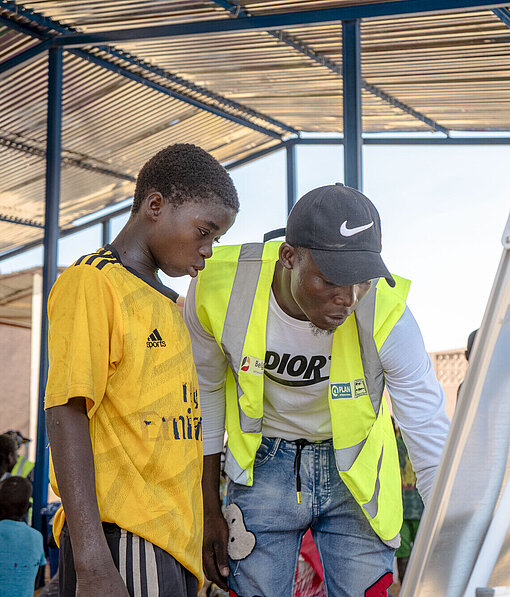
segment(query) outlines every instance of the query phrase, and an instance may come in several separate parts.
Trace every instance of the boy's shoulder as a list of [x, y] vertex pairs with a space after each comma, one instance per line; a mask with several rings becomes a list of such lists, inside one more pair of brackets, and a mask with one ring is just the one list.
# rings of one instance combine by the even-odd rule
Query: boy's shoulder
[[76, 268], [83, 269], [94, 268], [100, 271], [107, 271], [112, 267], [116, 265], [122, 265], [122, 264], [116, 252], [111, 247], [106, 246], [93, 253], [87, 254], [82, 256], [73, 263], [68, 269]]
[[83, 285], [87, 288], [105, 284], [109, 273], [112, 269], [120, 267], [124, 269], [120, 260], [116, 254], [109, 247], [104, 247], [93, 253], [86, 254], [77, 259], [75, 262], [64, 270], [57, 279], [55, 285], [56, 288], [76, 287], [76, 285]]

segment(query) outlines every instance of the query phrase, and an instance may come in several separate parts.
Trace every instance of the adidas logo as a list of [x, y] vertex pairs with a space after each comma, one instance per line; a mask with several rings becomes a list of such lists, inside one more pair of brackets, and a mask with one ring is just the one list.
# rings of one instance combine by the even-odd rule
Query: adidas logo
[[148, 337], [146, 344], [148, 349], [155, 347], [166, 347], [166, 343], [162, 338], [156, 327], [153, 331]]

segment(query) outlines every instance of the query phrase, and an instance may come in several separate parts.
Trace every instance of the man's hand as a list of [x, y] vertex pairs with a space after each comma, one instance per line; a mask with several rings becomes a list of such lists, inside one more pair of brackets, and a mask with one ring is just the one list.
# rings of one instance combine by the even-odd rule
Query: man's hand
[[94, 573], [88, 572], [77, 574], [76, 597], [130, 597], [127, 588], [120, 574], [113, 564], [113, 560], [110, 567], [106, 566], [99, 572], [95, 571]]
[[203, 554], [203, 564], [206, 577], [224, 590], [228, 591], [226, 580], [229, 573], [227, 550], [228, 542], [228, 526], [222, 514], [219, 496], [220, 464], [220, 454], [204, 455], [204, 463], [202, 485], [204, 504], [204, 531]]
[[228, 588], [226, 580], [229, 573], [229, 569], [227, 552], [228, 540], [228, 527], [226, 521], [221, 512], [214, 515], [206, 515], [204, 522], [203, 563], [206, 577], [227, 592]]

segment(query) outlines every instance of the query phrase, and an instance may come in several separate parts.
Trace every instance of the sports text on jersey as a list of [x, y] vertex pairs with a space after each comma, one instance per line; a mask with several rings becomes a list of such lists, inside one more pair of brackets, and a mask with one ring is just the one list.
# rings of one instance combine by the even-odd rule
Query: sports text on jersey
[[148, 337], [146, 344], [148, 349], [153, 348], [166, 347], [166, 343], [165, 343], [156, 327], [151, 334]]
[[[281, 356], [275, 352], [271, 351], [267, 351], [265, 361], [265, 374], [268, 378], [277, 383], [285, 386], [300, 387], [313, 385], [327, 380], [328, 376], [321, 375], [321, 370], [327, 363], [327, 358], [323, 355], [316, 355], [312, 356], [308, 359], [305, 355], [295, 355], [291, 357], [291, 354], [285, 353]], [[301, 379], [288, 380], [269, 373], [269, 371], [275, 371], [275, 373]]]

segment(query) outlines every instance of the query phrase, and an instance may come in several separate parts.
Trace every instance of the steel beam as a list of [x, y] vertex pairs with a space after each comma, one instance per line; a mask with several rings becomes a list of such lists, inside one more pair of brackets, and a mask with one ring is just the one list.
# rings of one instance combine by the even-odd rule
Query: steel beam
[[349, 186], [362, 191], [362, 117], [361, 94], [361, 37], [359, 20], [342, 21], [342, 50], [343, 66], [342, 70], [343, 82], [343, 122], [344, 144], [344, 183]]
[[[131, 210], [131, 205], [129, 205], [112, 212], [105, 214], [78, 226], [74, 226], [61, 230], [59, 237], [60, 239], [77, 233], [96, 225], [101, 224], [108, 220], [127, 213]], [[28, 250], [36, 248], [42, 244], [43, 244], [43, 239], [37, 239], [15, 249], [9, 250], [0, 255], [0, 261], [17, 256]]]
[[260, 158], [273, 153], [285, 147], [286, 147], [287, 141], [282, 141], [282, 142], [260, 150], [258, 150], [238, 160], [229, 163], [224, 166], [228, 170], [232, 170], [234, 169], [252, 162]]
[[[107, 214], [104, 214], [77, 226], [73, 226], [60, 231], [59, 238], [64, 238], [89, 228], [96, 225], [103, 225], [102, 234], [104, 234], [104, 225], [109, 223], [113, 218], [128, 213], [131, 209], [131, 205], [129, 205]], [[286, 142], [282, 142], [275, 145], [256, 151], [241, 159], [230, 163], [224, 166], [228, 170], [232, 170], [236, 168], [249, 163], [261, 157], [268, 155], [286, 147]], [[44, 243], [42, 239], [37, 239], [26, 244], [21, 247], [7, 251], [4, 253], [0, 254], [0, 261], [14, 257], [26, 251], [37, 247]], [[22, 224], [26, 222], [19, 222], [7, 216], [0, 216], [0, 220], [8, 221], [10, 223], [17, 223]], [[102, 236], [104, 245], [104, 240], [106, 236]], [[36, 222], [30, 225], [36, 226]]]
[[22, 52], [18, 54], [10, 59], [0, 63], [0, 76], [7, 72], [25, 62], [32, 59], [48, 49], [52, 44], [52, 40], [48, 38], [48, 40], [41, 42]]
[[296, 158], [296, 148], [294, 140], [291, 142], [287, 142], [286, 147], [286, 170], [287, 192], [287, 214], [289, 214], [296, 202], [297, 198], [297, 181]]
[[[213, 108], [217, 111], [219, 116], [233, 120], [231, 116], [237, 117], [242, 125], [252, 128], [257, 124], [250, 122], [251, 117], [287, 132], [299, 135], [299, 131], [275, 119], [193, 83], [183, 78], [163, 70], [124, 51], [108, 47], [96, 46], [96, 48], [108, 53], [111, 57], [165, 79], [186, 89], [195, 94], [200, 94], [213, 101], [214, 105], [201, 102], [208, 108]], [[45, 40], [57, 38], [49, 33], [74, 34], [74, 29], [12, 2], [0, 0], [0, 7], [36, 23], [45, 29], [45, 31], [0, 15], [0, 23], [24, 34]], [[106, 69], [109, 65], [117, 67], [116, 72], [121, 75], [132, 72], [127, 69], [119, 66], [106, 59], [94, 55], [87, 51], [76, 50], [71, 52], [83, 59], [94, 58], [94, 63]], [[182, 93], [174, 92], [174, 96], [182, 101], [195, 98]], [[137, 82], [144, 84], [152, 82], [145, 77], [141, 77]], [[237, 111], [234, 115], [222, 108], [227, 107]]]
[[281, 135], [275, 131], [256, 124], [240, 116], [233, 115], [213, 106], [173, 90], [117, 65], [82, 50], [70, 50], [70, 53], [74, 54], [105, 69], [171, 97], [231, 121], [242, 126], [250, 128], [273, 138], [280, 139]]
[[[300, 54], [305, 56], [317, 64], [326, 68], [340, 76], [342, 75], [342, 67], [326, 56], [315, 51], [307, 44], [281, 30], [274, 31], [272, 30], [267, 33], [282, 43], [292, 48]], [[447, 135], [450, 134], [448, 130], [437, 122], [416, 110], [374, 85], [369, 83], [362, 79], [361, 83], [363, 88], [389, 104], [400, 109], [406, 113], [423, 122], [432, 128], [432, 130], [442, 132]], [[232, 14], [237, 18], [242, 17], [252, 17], [251, 13], [232, 0], [212, 0], [217, 4]]]
[[[84, 160], [67, 156], [61, 156], [61, 166], [71, 166], [109, 176], [119, 179], [131, 182], [135, 182], [136, 178], [131, 175], [100, 166], [91, 164]], [[22, 152], [42, 158], [46, 159], [46, 151], [40, 148], [15, 139], [11, 139], [6, 137], [0, 137], [0, 145]]]
[[[435, 137], [431, 138], [423, 137], [364, 137], [362, 140], [363, 145], [429, 145], [433, 146], [440, 145], [452, 145], [456, 146], [461, 145], [510, 145], [510, 137], [460, 137], [456, 138], [448, 137]], [[315, 137], [307, 137], [294, 141], [299, 145], [342, 145], [345, 140], [341, 137], [329, 137], [325, 138]]]
[[354, 5], [309, 11], [288, 12], [232, 19], [197, 20], [175, 24], [123, 29], [84, 34], [80, 33], [64, 34], [55, 38], [55, 46], [77, 47], [87, 45], [107, 44], [117, 42], [138, 41], [146, 39], [204, 35], [214, 33], [228, 33], [238, 31], [254, 31], [312, 26], [326, 23], [335, 24], [344, 20], [367, 19], [380, 19], [392, 17], [401, 17], [419, 14], [440, 13], [467, 10], [480, 10], [507, 6], [509, 0], [489, 3], [478, 0], [396, 0], [396, 1]]
[[32, 525], [42, 531], [42, 521], [41, 508], [46, 505], [48, 489], [49, 454], [45, 423], [44, 402], [48, 364], [48, 329], [47, 302], [51, 288], [57, 278], [57, 261], [58, 253], [61, 153], [62, 96], [63, 66], [62, 49], [50, 49], [49, 55], [47, 138], [46, 197], [43, 274], [42, 313], [38, 411], [36, 457], [34, 480], [33, 507]]
[[44, 229], [44, 224], [31, 219], [16, 217], [18, 216], [13, 216], [2, 214], [0, 214], [0, 221], [33, 227], [38, 228]]
[[[370, 137], [362, 139], [363, 145], [416, 146], [485, 146], [489, 145], [496, 146], [503, 146], [510, 145], [510, 137], [463, 137], [459, 138], [443, 137], [434, 138], [418, 137], [410, 138], [388, 137]], [[291, 141], [299, 146], [314, 145], [334, 146], [343, 145], [344, 141], [342, 137], [331, 137], [321, 138], [308, 137], [289, 140], [255, 152], [239, 160], [230, 163], [225, 166], [228, 171], [249, 163], [286, 147]], [[78, 226], [65, 229], [61, 231], [60, 238], [64, 238], [88, 228], [101, 223], [107, 219], [116, 217], [130, 211], [130, 205], [109, 214], [104, 215]], [[0, 255], [0, 261], [14, 257], [26, 251], [40, 246], [43, 242], [40, 238], [15, 249], [8, 250]]]
[[493, 13], [508, 27], [506, 28], [510, 28], [510, 11], [506, 8], [495, 8], [497, 9], [493, 9]]

